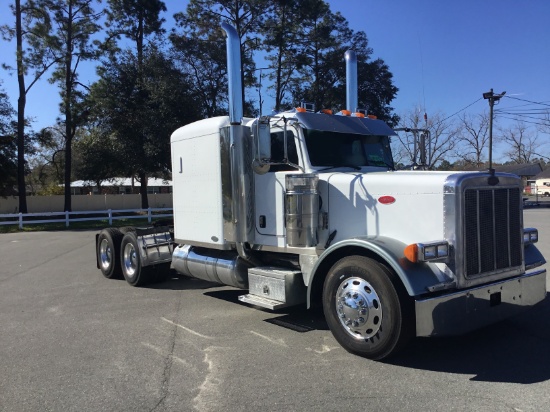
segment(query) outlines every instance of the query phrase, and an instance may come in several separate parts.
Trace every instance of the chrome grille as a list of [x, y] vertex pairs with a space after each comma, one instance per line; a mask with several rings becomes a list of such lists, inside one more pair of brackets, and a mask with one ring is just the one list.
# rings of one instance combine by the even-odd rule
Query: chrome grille
[[509, 268], [521, 266], [522, 262], [521, 248], [522, 236], [521, 225], [520, 192], [518, 188], [484, 188], [482, 189], [467, 189], [464, 193], [464, 215], [465, 277], [474, 277], [486, 275]]

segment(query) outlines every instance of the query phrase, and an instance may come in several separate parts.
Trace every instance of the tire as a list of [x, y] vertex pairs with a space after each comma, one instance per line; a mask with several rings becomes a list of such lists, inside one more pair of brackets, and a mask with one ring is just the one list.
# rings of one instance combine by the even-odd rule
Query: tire
[[122, 278], [122, 272], [120, 264], [120, 251], [123, 235], [117, 228], [106, 228], [99, 233], [96, 248], [96, 253], [98, 266], [105, 277], [109, 279]]
[[414, 337], [415, 331], [413, 300], [407, 293], [397, 276], [386, 267], [374, 260], [363, 256], [349, 256], [338, 261], [330, 270], [325, 280], [323, 291], [323, 309], [327, 323], [336, 340], [349, 352], [374, 360], [380, 360], [395, 354], [401, 349]]
[[143, 286], [151, 282], [152, 274], [151, 267], [142, 267], [141, 257], [139, 251], [139, 245], [135, 231], [129, 231], [123, 236], [120, 249], [120, 264], [123, 276], [130, 285], [135, 286]]

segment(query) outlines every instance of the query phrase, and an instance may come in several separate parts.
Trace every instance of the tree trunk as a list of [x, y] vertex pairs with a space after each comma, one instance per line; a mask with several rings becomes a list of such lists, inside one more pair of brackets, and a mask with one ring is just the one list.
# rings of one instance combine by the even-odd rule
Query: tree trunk
[[145, 172], [140, 172], [139, 174], [140, 184], [141, 206], [142, 209], [148, 209], [149, 207], [148, 201], [147, 186], [148, 181]]
[[72, 2], [69, 2], [68, 21], [66, 47], [67, 47], [65, 61], [65, 94], [64, 98], [65, 114], [65, 148], [64, 195], [64, 211], [72, 211], [71, 196], [71, 176], [72, 154], [72, 132], [73, 128], [72, 121], [72, 89], [73, 85], [72, 78], [72, 60], [73, 46], [72, 29], [73, 17]]
[[17, 54], [17, 74], [19, 90], [18, 105], [17, 130], [17, 173], [19, 204], [19, 213], [27, 213], [25, 173], [25, 118], [26, 96], [23, 60], [23, 51], [21, 11], [21, 7], [20, 0], [16, 0], [16, 32]]

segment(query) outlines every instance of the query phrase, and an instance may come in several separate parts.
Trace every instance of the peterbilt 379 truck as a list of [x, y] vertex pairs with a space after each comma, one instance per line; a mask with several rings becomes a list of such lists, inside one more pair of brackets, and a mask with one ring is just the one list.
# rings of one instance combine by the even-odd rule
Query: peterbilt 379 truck
[[516, 175], [473, 172], [395, 171], [389, 140], [396, 133], [385, 123], [357, 111], [356, 55], [351, 51], [346, 52], [347, 92], [346, 109], [335, 115], [327, 111], [315, 112], [307, 107], [255, 119], [243, 117], [239, 41], [235, 28], [223, 23], [227, 38], [230, 116], [211, 118], [183, 126], [171, 135], [174, 226], [142, 228], [104, 229], [96, 237], [97, 265], [108, 279], [122, 274], [132, 286], [143, 285], [161, 276], [170, 268], [178, 273], [244, 290], [240, 300], [256, 307], [274, 310], [301, 304], [304, 308], [321, 307], [333, 336], [347, 351], [374, 359], [383, 359], [397, 351], [415, 336], [450, 335], [464, 333], [511, 316], [542, 301], [546, 295], [546, 270], [539, 267], [546, 263], [534, 244], [538, 239], [537, 229], [523, 228], [522, 183]]

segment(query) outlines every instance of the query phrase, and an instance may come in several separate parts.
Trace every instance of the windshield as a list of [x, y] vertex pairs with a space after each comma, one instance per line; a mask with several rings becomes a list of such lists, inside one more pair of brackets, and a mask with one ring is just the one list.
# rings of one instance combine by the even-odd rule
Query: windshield
[[328, 167], [349, 166], [353, 167], [370, 166], [384, 167], [393, 169], [394, 167], [390, 145], [389, 136], [378, 136], [340, 133], [308, 129], [304, 129], [305, 140], [310, 159], [312, 166], [323, 166]]

